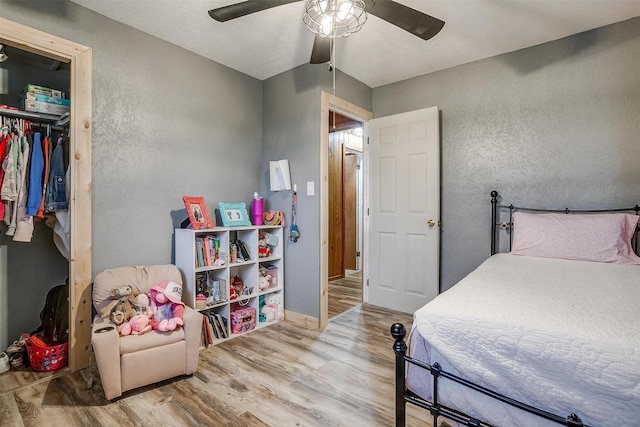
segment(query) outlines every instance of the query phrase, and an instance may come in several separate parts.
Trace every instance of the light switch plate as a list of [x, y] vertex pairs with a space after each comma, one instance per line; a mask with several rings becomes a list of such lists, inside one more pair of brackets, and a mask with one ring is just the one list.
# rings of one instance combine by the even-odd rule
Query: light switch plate
[[307, 183], [307, 196], [312, 196], [315, 194], [315, 190], [314, 181], [310, 181], [308, 182]]

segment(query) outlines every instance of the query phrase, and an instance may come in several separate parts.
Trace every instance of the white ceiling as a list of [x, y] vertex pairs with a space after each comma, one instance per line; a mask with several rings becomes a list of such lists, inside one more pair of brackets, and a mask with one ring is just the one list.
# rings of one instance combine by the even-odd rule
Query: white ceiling
[[[371, 15], [360, 32], [339, 40], [336, 50], [336, 67], [372, 88], [435, 71], [554, 40], [640, 15], [640, 0], [396, 0], [405, 5], [436, 17], [446, 22], [442, 31], [430, 40], [425, 41]], [[314, 38], [302, 22], [304, 1], [274, 8], [223, 23], [211, 19], [207, 13], [209, 9], [240, 2], [236, 0], [71, 0], [101, 14], [261, 80], [265, 79], [308, 62]]]

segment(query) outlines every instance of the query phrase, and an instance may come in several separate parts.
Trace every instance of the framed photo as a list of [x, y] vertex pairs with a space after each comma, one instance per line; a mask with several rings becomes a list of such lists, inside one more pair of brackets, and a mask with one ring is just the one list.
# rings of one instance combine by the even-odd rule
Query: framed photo
[[182, 196], [191, 225], [194, 230], [212, 228], [215, 226], [208, 213], [205, 202], [203, 197]]
[[225, 227], [242, 226], [250, 226], [251, 224], [245, 203], [229, 203], [219, 202], [219, 207], [221, 219]]

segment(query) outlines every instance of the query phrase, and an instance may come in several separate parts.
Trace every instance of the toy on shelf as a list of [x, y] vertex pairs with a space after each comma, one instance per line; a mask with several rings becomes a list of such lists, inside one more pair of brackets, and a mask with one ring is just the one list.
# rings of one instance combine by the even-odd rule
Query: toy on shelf
[[281, 295], [278, 293], [273, 293], [264, 296], [264, 304], [261, 308], [260, 313], [265, 316], [260, 318], [264, 318], [264, 321], [267, 322], [279, 321], [284, 319], [284, 315], [281, 306], [282, 306]]

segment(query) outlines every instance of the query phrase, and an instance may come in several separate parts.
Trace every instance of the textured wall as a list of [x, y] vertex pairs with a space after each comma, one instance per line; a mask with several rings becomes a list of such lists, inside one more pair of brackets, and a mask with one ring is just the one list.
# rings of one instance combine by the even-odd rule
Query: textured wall
[[502, 194], [504, 202], [530, 206], [579, 208], [634, 205], [640, 201], [640, 54], [640, 17], [627, 21], [548, 43], [374, 89], [373, 94], [374, 113], [377, 117], [438, 105], [442, 112], [442, 288], [449, 288], [489, 256], [490, 191], [496, 189]]
[[267, 209], [284, 210], [288, 227], [291, 220], [291, 193], [286, 191], [269, 192], [269, 160], [289, 159], [291, 180], [298, 188], [297, 221], [302, 235], [296, 244], [288, 240], [288, 229], [285, 233], [285, 309], [315, 317], [318, 317], [319, 296], [319, 196], [306, 196], [306, 181], [314, 181], [318, 189], [319, 169], [319, 134], [320, 102], [316, 72], [313, 66], [305, 65], [263, 81], [263, 193]]
[[261, 187], [262, 97], [260, 81], [124, 25], [68, 1], [20, 1], [0, 0], [0, 16], [92, 48], [93, 60], [93, 106], [92, 161], [93, 187], [92, 217], [93, 237], [93, 274], [110, 267], [135, 264], [168, 263], [172, 261], [172, 233], [175, 224], [185, 218], [182, 195], [204, 195], [211, 214], [218, 202], [250, 201], [252, 193]]
[[[287, 192], [269, 192], [268, 166], [270, 160], [289, 159], [292, 183], [296, 183], [298, 187], [297, 221], [302, 235], [297, 243], [285, 242], [286, 284], [285, 307], [289, 310], [313, 317], [319, 317], [320, 279], [319, 263], [320, 251], [320, 164], [320, 102], [322, 90], [332, 92], [332, 78], [326, 66], [306, 64], [263, 81], [263, 191], [268, 209], [284, 210], [289, 224], [291, 216], [291, 194]], [[347, 75], [339, 72], [336, 76], [336, 95], [366, 109], [371, 109], [371, 89]], [[306, 184], [309, 180], [314, 182], [316, 191], [314, 196], [306, 196]]]

